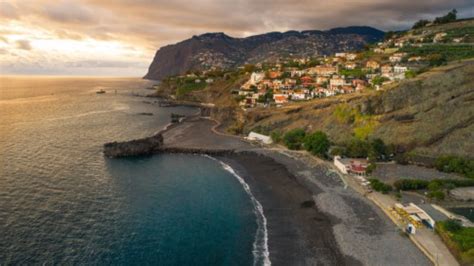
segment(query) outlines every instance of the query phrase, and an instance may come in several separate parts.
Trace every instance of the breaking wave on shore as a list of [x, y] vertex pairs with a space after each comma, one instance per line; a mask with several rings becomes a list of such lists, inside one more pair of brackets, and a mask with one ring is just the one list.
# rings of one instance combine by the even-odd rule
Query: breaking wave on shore
[[251, 200], [254, 207], [254, 212], [256, 216], [257, 220], [257, 230], [254, 241], [253, 246], [254, 265], [262, 265], [269, 266], [271, 265], [270, 256], [268, 245], [268, 239], [267, 220], [265, 216], [263, 211], [263, 207], [260, 202], [256, 199], [251, 191], [250, 187], [241, 176], [237, 174], [233, 168], [227, 164], [213, 157], [207, 155], [203, 155], [206, 157], [215, 161], [219, 162], [223, 169], [232, 174], [239, 182], [243, 187], [245, 191], [249, 196]]

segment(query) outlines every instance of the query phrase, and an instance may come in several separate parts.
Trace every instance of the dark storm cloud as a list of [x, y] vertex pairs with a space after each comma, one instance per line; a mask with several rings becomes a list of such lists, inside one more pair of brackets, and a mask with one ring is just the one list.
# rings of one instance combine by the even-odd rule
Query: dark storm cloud
[[38, 0], [36, 1], [18, 1], [11, 4], [3, 1], [2, 15], [12, 18], [19, 18], [17, 10], [24, 10], [25, 15], [33, 15], [44, 22], [46, 27], [56, 28], [57, 31], [68, 29], [59, 37], [79, 39], [87, 36], [103, 40], [118, 38], [150, 47], [178, 41], [199, 33], [222, 31], [234, 36], [243, 36], [270, 31], [317, 29], [326, 29], [337, 26], [358, 25], [370, 25], [385, 30], [404, 29], [420, 18], [430, 18], [443, 14], [455, 7], [465, 16], [474, 16], [474, 0], [417, 0], [366, 0], [346, 1], [340, 0], [324, 1], [296, 0], [298, 1], [268, 0], [257, 1], [247, 0], [204, 0], [200, 1], [178, 0], [173, 1], [153, 0], [72, 0], [54, 1]]
[[[460, 17], [474, 17], [474, 0], [277, 0], [119, 0], [0, 0], [0, 49], [11, 51], [18, 49], [31, 50], [30, 42], [35, 46], [33, 51], [28, 52], [28, 62], [45, 62], [44, 52], [53, 51], [48, 47], [43, 46], [45, 40], [57, 40], [54, 52], [47, 55], [49, 59], [54, 53], [64, 66], [79, 69], [93, 68], [97, 69], [118, 68], [126, 70], [128, 66], [137, 67], [136, 74], [145, 69], [157, 48], [180, 41], [194, 35], [210, 32], [222, 32], [235, 37], [242, 37], [272, 31], [324, 29], [354, 25], [365, 25], [385, 30], [399, 30], [409, 28], [418, 19], [432, 19], [456, 8]], [[96, 56], [88, 54], [91, 43], [106, 43], [112, 47], [120, 46], [133, 48], [120, 50], [115, 57], [111, 55], [102, 63], [87, 60]], [[1, 56], [0, 66], [20, 61], [11, 57], [7, 63], [3, 63]], [[69, 63], [69, 54], [79, 58], [76, 63]], [[66, 41], [72, 46], [65, 46]], [[97, 49], [102, 54], [104, 50]], [[83, 42], [82, 46], [76, 42]], [[136, 65], [138, 59], [141, 63]]]

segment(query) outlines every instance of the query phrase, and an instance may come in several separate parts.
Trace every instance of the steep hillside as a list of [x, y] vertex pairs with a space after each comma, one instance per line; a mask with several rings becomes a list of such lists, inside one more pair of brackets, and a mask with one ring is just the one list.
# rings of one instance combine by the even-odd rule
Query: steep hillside
[[320, 100], [316, 100], [301, 104], [293, 104], [281, 108], [265, 109], [256, 109], [247, 113], [244, 132], [255, 130], [265, 133], [276, 131], [284, 132], [294, 128], [303, 128], [309, 131], [320, 130], [326, 132], [334, 143], [343, 143], [355, 136], [362, 138], [367, 137], [371, 138], [378, 137], [388, 143], [396, 145], [400, 151], [413, 151], [421, 155], [436, 156], [442, 154], [453, 154], [471, 157], [474, 146], [474, 59], [461, 62], [452, 63], [446, 66], [437, 68], [382, 91], [372, 91], [360, 94], [333, 97]]
[[369, 27], [348, 27], [346, 28], [338, 28], [326, 31], [289, 31], [284, 33], [276, 32], [242, 38], [234, 38], [221, 33], [209, 33], [194, 37], [173, 45], [164, 46], [158, 50], [144, 78], [160, 80], [166, 77], [185, 73], [189, 70], [205, 70], [218, 68], [225, 69], [234, 68], [243, 64], [275, 60], [284, 56], [301, 57], [330, 54], [335, 52], [359, 49], [368, 43], [380, 40], [385, 35], [382, 31]]

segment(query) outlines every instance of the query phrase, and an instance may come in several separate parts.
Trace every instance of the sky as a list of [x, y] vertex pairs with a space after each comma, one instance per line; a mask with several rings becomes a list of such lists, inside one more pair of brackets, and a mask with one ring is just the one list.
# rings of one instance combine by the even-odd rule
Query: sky
[[408, 28], [419, 19], [431, 19], [444, 14], [453, 8], [457, 8], [459, 17], [474, 17], [474, 0], [327, 0], [202, 0], [198, 1], [184, 0], [0, 0], [0, 74], [110, 76], [144, 76], [157, 48], [208, 32], [223, 32], [234, 37], [243, 37], [273, 31], [301, 30], [318, 29], [322, 30], [340, 26], [363, 25], [372, 26], [382, 30], [399, 30]]

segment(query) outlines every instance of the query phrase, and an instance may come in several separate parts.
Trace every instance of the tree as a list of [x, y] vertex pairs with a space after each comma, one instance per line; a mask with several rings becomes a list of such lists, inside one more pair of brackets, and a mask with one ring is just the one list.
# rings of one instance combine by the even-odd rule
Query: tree
[[304, 140], [304, 145], [306, 150], [310, 152], [314, 155], [317, 155], [321, 157], [326, 157], [326, 154], [330, 146], [330, 142], [327, 136], [324, 132], [320, 131], [316, 131], [316, 132], [306, 136]]
[[383, 83], [384, 82], [389, 80], [388, 78], [380, 76], [375, 76], [372, 80], [372, 84], [375, 85], [382, 85]]
[[440, 17], [436, 17], [435, 21], [434, 19], [434, 24], [443, 24], [451, 22], [456, 21], [457, 17], [457, 11], [458, 10], [454, 9], [444, 16]]
[[425, 26], [431, 21], [422, 19], [418, 21], [413, 25], [412, 29], [417, 29]]
[[369, 153], [373, 155], [375, 158], [376, 159], [385, 159], [387, 156], [387, 148], [384, 142], [379, 138], [375, 138], [377, 139], [373, 139], [370, 144], [370, 149]]
[[365, 158], [367, 157], [369, 152], [370, 146], [368, 142], [357, 138], [353, 138], [347, 145], [347, 149], [346, 150], [347, 154], [349, 157], [358, 158]]
[[293, 150], [297, 150], [301, 148], [305, 137], [306, 135], [305, 131], [302, 129], [293, 129], [285, 134], [283, 138], [284, 143], [288, 148]]

